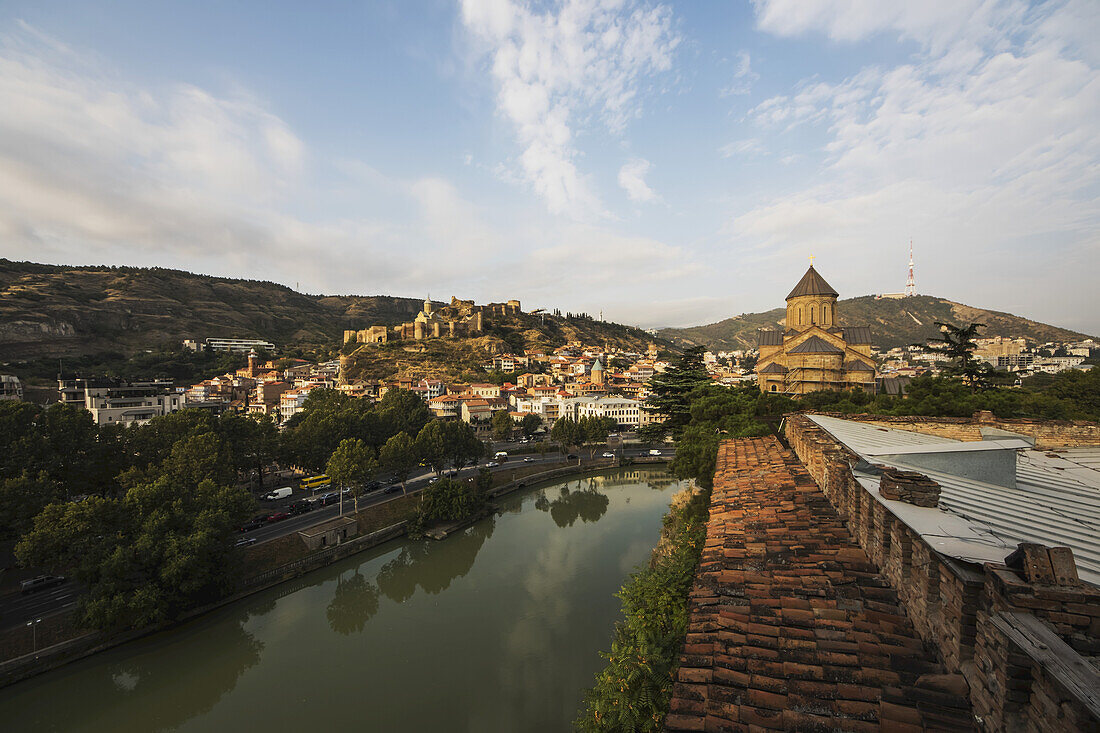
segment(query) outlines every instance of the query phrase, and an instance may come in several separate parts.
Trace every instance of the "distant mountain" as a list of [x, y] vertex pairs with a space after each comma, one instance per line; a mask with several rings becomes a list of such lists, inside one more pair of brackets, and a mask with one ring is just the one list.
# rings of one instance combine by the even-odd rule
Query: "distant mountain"
[[[931, 296], [918, 296], [897, 299], [863, 296], [839, 301], [837, 306], [838, 324], [842, 326], [870, 325], [875, 345], [882, 349], [922, 342], [939, 334], [935, 322], [948, 322], [958, 325], [978, 322], [986, 324], [981, 336], [1023, 337], [1035, 342], [1074, 340], [1086, 338], [1084, 334], [1038, 322], [1007, 313], [982, 309]], [[704, 345], [713, 350], [732, 350], [755, 347], [757, 330], [763, 328], [782, 328], [786, 308], [777, 308], [766, 312], [745, 314], [710, 324], [695, 327], [663, 329], [658, 333], [681, 346]]]
[[[114, 353], [129, 355], [148, 349], [179, 346], [183, 339], [203, 340], [208, 337], [260, 338], [272, 341], [280, 348], [290, 345], [338, 347], [344, 329], [362, 329], [376, 324], [393, 325], [413, 319], [424, 303], [419, 299], [385, 296], [338, 296], [306, 295], [272, 282], [214, 277], [169, 269], [95, 266], [58, 266], [0, 260], [0, 364], [25, 360]], [[526, 316], [513, 324], [512, 346], [557, 346], [571, 339], [583, 339], [587, 342], [644, 348], [655, 339], [640, 329], [585, 319]]]

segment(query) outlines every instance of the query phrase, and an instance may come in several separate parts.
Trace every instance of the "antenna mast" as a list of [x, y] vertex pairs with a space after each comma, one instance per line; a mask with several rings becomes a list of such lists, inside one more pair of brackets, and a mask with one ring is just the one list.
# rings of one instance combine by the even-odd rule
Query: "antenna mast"
[[916, 295], [914, 272], [913, 250], [912, 239], [910, 240], [910, 256], [908, 268], [908, 276], [904, 292], [906, 297], [911, 297]]

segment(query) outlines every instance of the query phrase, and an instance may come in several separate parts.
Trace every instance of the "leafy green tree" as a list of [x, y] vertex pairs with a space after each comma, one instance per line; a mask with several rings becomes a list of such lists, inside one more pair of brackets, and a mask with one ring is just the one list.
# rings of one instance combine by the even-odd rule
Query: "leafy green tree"
[[48, 504], [62, 498], [62, 488], [44, 472], [35, 475], [26, 472], [13, 478], [0, 479], [0, 505], [3, 509], [0, 513], [0, 542], [14, 542], [33, 526], [33, 520]]
[[663, 418], [662, 422], [648, 425], [641, 431], [643, 439], [653, 441], [670, 434], [677, 438], [690, 420], [690, 410], [691, 392], [710, 383], [703, 361], [705, 347], [697, 346], [685, 350], [679, 361], [664, 372], [655, 375], [649, 382], [650, 393], [642, 409], [649, 413]]
[[421, 459], [438, 474], [445, 468], [448, 450], [447, 433], [444, 421], [435, 420], [426, 424], [419, 432], [416, 439], [416, 450]]
[[379, 452], [379, 461], [383, 469], [392, 473], [401, 484], [403, 494], [406, 494], [406, 483], [410, 474], [416, 468], [420, 459], [415, 442], [406, 432], [401, 432], [389, 439]]
[[460, 469], [468, 465], [475, 463], [484, 456], [486, 449], [485, 444], [478, 438], [473, 428], [464, 422], [457, 421], [443, 422], [445, 439], [445, 454], [455, 469]]
[[493, 414], [492, 419], [492, 425], [493, 437], [499, 441], [504, 441], [510, 438], [515, 427], [515, 422], [507, 410], [501, 410]]
[[278, 429], [269, 415], [240, 415], [228, 414], [222, 416], [218, 422], [218, 431], [226, 445], [230, 462], [237, 472], [246, 474], [250, 471], [256, 478], [261, 489], [264, 484], [263, 478], [266, 468], [276, 459], [278, 447]]
[[218, 485], [206, 478], [194, 486], [167, 472], [157, 480], [132, 487], [121, 500], [92, 496], [84, 501], [49, 504], [35, 519], [33, 527], [16, 545], [16, 555], [21, 563], [76, 577], [89, 588], [79, 602], [84, 623], [94, 628], [115, 631], [168, 621], [189, 608], [221, 597], [233, 584], [240, 572], [233, 546], [235, 530], [254, 510], [254, 500], [243, 490]]
[[960, 377], [965, 384], [975, 389], [989, 389], [992, 369], [989, 364], [972, 356], [977, 347], [975, 341], [979, 329], [985, 326], [980, 323], [971, 323], [963, 328], [944, 322], [936, 322], [942, 336], [928, 340], [928, 347], [941, 353], [950, 360], [948, 365], [944, 370], [945, 375]]
[[533, 436], [543, 424], [542, 417], [536, 414], [530, 413], [525, 415], [520, 422], [521, 429], [524, 435], [529, 438]]
[[554, 424], [551, 430], [550, 435], [551, 439], [559, 445], [559, 450], [563, 453], [567, 453], [571, 447], [580, 446], [584, 440], [584, 432], [579, 423], [571, 418], [559, 418]]
[[159, 471], [170, 475], [183, 484], [189, 486], [196, 486], [204, 480], [210, 480], [221, 486], [236, 484], [236, 472], [232, 467], [228, 447], [214, 431], [183, 438], [174, 444], [168, 457], [162, 465]]
[[582, 437], [583, 444], [588, 448], [591, 459], [599, 447], [605, 445], [611, 430], [616, 428], [617, 424], [611, 417], [583, 417], [578, 425], [578, 435]]
[[465, 520], [484, 508], [487, 498], [476, 483], [465, 481], [458, 481], [445, 478], [427, 487], [422, 491], [416, 515], [412, 521], [411, 533], [415, 534], [425, 528], [441, 522]]
[[431, 420], [431, 413], [424, 401], [416, 393], [402, 389], [392, 389], [387, 391], [376, 407], [378, 412], [385, 423], [388, 436], [403, 432], [412, 435], [417, 435], [422, 428]]
[[329, 459], [326, 468], [326, 473], [333, 484], [341, 490], [341, 507], [340, 512], [342, 516], [342, 489], [349, 488], [354, 496], [354, 512], [359, 513], [358, 501], [365, 489], [364, 485], [378, 473], [378, 464], [370, 447], [359, 439], [349, 438], [342, 441]]

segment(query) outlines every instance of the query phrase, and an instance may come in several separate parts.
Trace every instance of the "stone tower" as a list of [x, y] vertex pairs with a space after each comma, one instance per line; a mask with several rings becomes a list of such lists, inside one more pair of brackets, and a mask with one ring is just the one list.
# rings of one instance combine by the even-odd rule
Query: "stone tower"
[[595, 385], [604, 385], [604, 368], [600, 360], [597, 358], [591, 369], [591, 383]]
[[836, 327], [836, 303], [838, 294], [811, 265], [806, 273], [786, 298], [787, 305], [786, 314], [786, 328], [800, 331], [804, 331], [815, 325], [824, 328]]

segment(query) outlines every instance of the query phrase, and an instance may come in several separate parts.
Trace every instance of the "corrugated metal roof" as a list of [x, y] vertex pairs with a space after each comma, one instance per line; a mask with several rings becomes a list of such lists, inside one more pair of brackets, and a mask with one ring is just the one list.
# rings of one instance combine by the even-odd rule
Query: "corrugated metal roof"
[[847, 344], [872, 344], [872, 338], [870, 326], [858, 326], [856, 327], [847, 327], [843, 328], [843, 337]]
[[[921, 470], [941, 485], [940, 508], [971, 523], [970, 540], [956, 527], [950, 532], [955, 551], [940, 550], [964, 559], [974, 559], [973, 536], [991, 535], [1011, 549], [1018, 542], [1035, 542], [1050, 546], [1072, 547], [1082, 579], [1100, 585], [1100, 448], [1068, 448], [1055, 451], [1024, 449], [1017, 450], [1016, 487], [1011, 488], [935, 470]], [[907, 447], [918, 446], [933, 450], [938, 443], [945, 451], [962, 449], [961, 441], [811, 414], [810, 419], [857, 453], [875, 463], [883, 462], [877, 457], [892, 452], [900, 455]], [[916, 524], [910, 525], [930, 542], [944, 534], [936, 523], [936, 510], [927, 510], [934, 513], [915, 517]], [[913, 512], [899, 506], [901, 502], [888, 502], [904, 522]], [[890, 462], [905, 467], [898, 455]], [[974, 449], [994, 441], [974, 442]], [[995, 542], [990, 547], [1000, 551]]]
[[775, 330], [760, 329], [757, 333], [758, 346], [777, 345], [783, 345], [783, 333]]
[[787, 368], [781, 365], [776, 362], [772, 362], [760, 370], [760, 373], [769, 374], [773, 373], [780, 374], [784, 374], [788, 372]]

